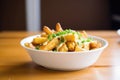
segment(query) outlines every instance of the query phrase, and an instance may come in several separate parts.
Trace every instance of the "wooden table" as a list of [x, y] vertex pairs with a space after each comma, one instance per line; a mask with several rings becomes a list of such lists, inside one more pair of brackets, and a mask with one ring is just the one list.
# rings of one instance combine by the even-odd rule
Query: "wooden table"
[[102, 37], [108, 41], [109, 42], [109, 46], [104, 50], [100, 57], [95, 64], [85, 69], [80, 70], [76, 71], [60, 71], [50, 70], [43, 67], [39, 66], [32, 62], [30, 57], [26, 51], [20, 45], [20, 40], [25, 37], [28, 36], [35, 34], [39, 34], [37, 33], [33, 33], [21, 31], [12, 32], [2, 31], [4, 32], [0, 32], [0, 80], [81, 80], [79, 79], [84, 80], [120, 80], [120, 41], [120, 36], [117, 35], [116, 31], [87, 31], [89, 34], [98, 36]]

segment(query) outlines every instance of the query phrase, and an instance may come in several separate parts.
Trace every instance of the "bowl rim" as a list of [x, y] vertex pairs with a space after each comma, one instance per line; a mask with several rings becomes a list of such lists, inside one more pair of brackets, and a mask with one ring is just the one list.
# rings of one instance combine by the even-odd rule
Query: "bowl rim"
[[88, 52], [92, 52], [105, 49], [109, 44], [108, 45], [108, 41], [101, 37], [89, 35], [89, 37], [91, 37], [97, 39], [98, 39], [104, 42], [104, 45], [102, 47], [95, 49], [87, 51], [83, 51], [73, 52], [56, 52], [52, 51], [38, 50], [34, 49], [26, 47], [25, 47], [23, 42], [25, 41], [23, 40], [27, 40], [26, 39], [38, 36], [40, 36], [40, 34], [36, 34], [38, 35], [34, 35], [23, 38], [20, 42], [20, 44], [23, 48], [33, 51], [38, 52], [49, 53], [62, 54], [74, 54], [79, 53], [80, 54]]

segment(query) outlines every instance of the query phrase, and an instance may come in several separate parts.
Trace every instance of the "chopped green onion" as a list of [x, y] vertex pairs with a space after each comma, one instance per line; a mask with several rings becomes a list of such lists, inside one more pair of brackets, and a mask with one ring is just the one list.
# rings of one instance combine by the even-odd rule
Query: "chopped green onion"
[[48, 35], [48, 39], [51, 40], [56, 37], [62, 36], [70, 33], [74, 33], [76, 32], [70, 29], [66, 29], [66, 30], [59, 32]]
[[87, 38], [86, 42], [88, 42], [92, 41], [92, 38]]

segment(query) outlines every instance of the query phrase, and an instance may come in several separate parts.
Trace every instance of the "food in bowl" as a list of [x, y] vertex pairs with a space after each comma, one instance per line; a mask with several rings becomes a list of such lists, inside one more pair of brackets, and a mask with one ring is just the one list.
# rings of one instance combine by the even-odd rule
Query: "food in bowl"
[[[100, 55], [103, 51], [108, 45], [108, 42], [104, 39], [96, 36], [92, 36], [88, 35], [87, 34], [85, 31], [81, 32], [77, 32], [73, 30], [67, 29], [69, 30], [63, 30], [58, 22], [57, 25], [58, 26], [60, 27], [56, 27], [56, 30], [49, 30], [51, 29], [47, 27], [47, 32], [45, 27], [44, 29], [43, 27], [43, 31], [45, 31], [40, 35], [35, 35], [27, 37], [21, 40], [20, 45], [21, 43], [22, 47], [26, 49], [33, 61], [34, 62], [39, 65], [43, 66], [50, 69], [70, 71], [73, 70], [79, 70], [88, 67], [92, 65], [96, 62]], [[53, 48], [49, 47], [47, 49], [42, 46], [45, 45], [45, 46], [49, 43], [54, 39], [58, 39], [55, 43], [54, 41], [51, 45], [49, 44], [49, 46], [53, 46], [51, 47]], [[57, 46], [59, 46], [61, 43], [62, 46], [63, 44], [66, 45], [67, 49], [65, 48], [64, 47], [61, 51], [59, 48], [56, 50]], [[60, 32], [65, 32], [68, 31], [68, 33], [64, 33], [64, 35], [58, 36], [55, 34], [58, 34]], [[76, 50], [76, 46], [83, 45], [85, 44], [83, 43], [87, 44], [87, 46], [81, 47]], [[69, 42], [73, 42], [73, 46], [72, 44], [70, 44], [68, 45]], [[72, 45], [72, 46], [69, 50], [68, 47], [70, 45]], [[67, 35], [69, 35], [70, 36], [66, 38]], [[56, 36], [53, 36], [54, 33]], [[63, 48], [61, 46], [59, 47]], [[61, 39], [58, 38], [63, 38]], [[89, 48], [88, 46], [89, 43]], [[92, 48], [91, 46], [92, 44]], [[52, 47], [54, 46], [54, 48]], [[41, 38], [42, 37], [44, 38]], [[57, 42], [57, 45], [56, 44]]]
[[28, 43], [30, 42], [26, 42], [25, 45], [27, 47], [39, 50], [53, 51], [60, 52], [70, 52], [85, 51], [94, 49], [99, 48], [101, 47], [101, 43], [99, 41], [95, 40], [94, 39], [89, 37], [87, 33], [84, 31], [79, 32], [74, 30], [68, 29], [63, 30], [59, 22], [58, 24], [57, 22], [55, 30], [52, 29], [52, 31], [49, 27], [45, 26], [43, 27], [43, 31], [41, 35], [37, 36], [34, 38], [33, 38], [32, 42]]

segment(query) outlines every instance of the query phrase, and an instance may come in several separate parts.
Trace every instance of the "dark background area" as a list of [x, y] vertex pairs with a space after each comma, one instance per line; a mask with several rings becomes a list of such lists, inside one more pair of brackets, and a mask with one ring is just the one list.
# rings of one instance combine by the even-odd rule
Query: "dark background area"
[[[111, 25], [112, 29], [116, 29], [114, 30], [119, 29], [120, 29], [120, 0], [109, 0], [110, 2], [110, 11], [111, 17], [110, 15], [111, 19]], [[115, 19], [114, 16], [116, 16], [117, 14], [118, 19]]]
[[[110, 26], [110, 22], [109, 5], [108, 0], [73, 0], [75, 1], [71, 0], [47, 0], [49, 1], [45, 0], [42, 0], [42, 24], [45, 25], [46, 25], [46, 22], [50, 27], [52, 26], [56, 26], [55, 25], [56, 22], [60, 22], [62, 26], [66, 28], [68, 27], [74, 29], [98, 29], [96, 30], [101, 29], [111, 29]], [[54, 22], [54, 25], [53, 24]]]
[[[119, 18], [120, 12], [120, 1], [118, 0], [41, 0], [41, 26], [47, 25], [48, 26], [51, 28], [54, 28], [56, 23], [59, 22], [60, 22], [63, 28], [69, 28], [79, 30], [115, 30], [120, 28], [120, 21], [113, 18], [114, 15], [118, 15]], [[26, 30], [26, 26], [25, 5], [25, 0], [0, 0], [0, 29], [1, 31], [6, 30]]]
[[0, 29], [3, 30], [26, 30], [26, 26], [25, 11], [25, 0], [0, 0]]

